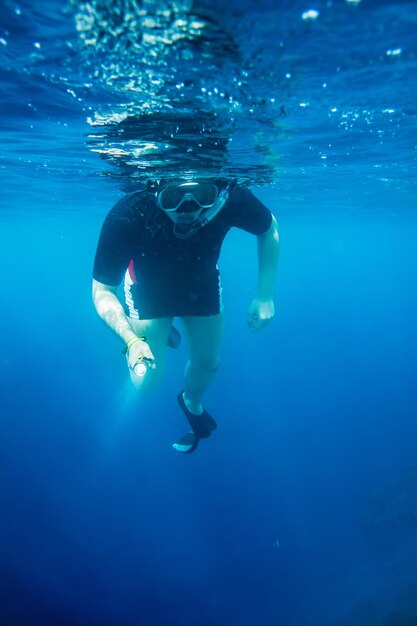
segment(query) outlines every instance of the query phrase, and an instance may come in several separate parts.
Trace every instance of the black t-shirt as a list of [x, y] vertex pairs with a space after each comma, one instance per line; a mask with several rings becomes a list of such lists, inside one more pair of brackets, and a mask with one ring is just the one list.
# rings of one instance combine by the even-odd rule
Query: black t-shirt
[[270, 226], [272, 217], [267, 207], [246, 188], [236, 186], [232, 189], [225, 205], [215, 218], [186, 240], [175, 236], [173, 231], [174, 225], [168, 216], [157, 206], [155, 194], [151, 192], [136, 192], [126, 196], [116, 203], [107, 216], [102, 227], [94, 263], [93, 277], [97, 281], [110, 286], [119, 285], [132, 259], [136, 277], [148, 283], [166, 281], [182, 282], [188, 285], [196, 284], [204, 278], [217, 273], [216, 265], [219, 257], [223, 239], [233, 225], [255, 235], [264, 234]]

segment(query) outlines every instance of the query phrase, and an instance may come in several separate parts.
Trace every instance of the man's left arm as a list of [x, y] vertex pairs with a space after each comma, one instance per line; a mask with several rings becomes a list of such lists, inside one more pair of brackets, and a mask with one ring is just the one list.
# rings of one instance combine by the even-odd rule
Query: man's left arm
[[265, 327], [273, 318], [275, 314], [275, 309], [273, 300], [275, 284], [279, 255], [279, 235], [277, 222], [274, 216], [272, 216], [272, 221], [268, 230], [261, 235], [257, 236], [258, 250], [258, 291], [256, 296], [251, 303], [248, 312], [248, 325], [251, 331], [259, 330]]

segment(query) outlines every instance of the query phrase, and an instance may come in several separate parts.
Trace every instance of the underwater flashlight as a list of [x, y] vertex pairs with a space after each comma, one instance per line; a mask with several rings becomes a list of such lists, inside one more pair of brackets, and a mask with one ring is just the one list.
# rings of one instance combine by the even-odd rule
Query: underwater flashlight
[[141, 357], [143, 358], [138, 359], [134, 366], [132, 368], [135, 375], [139, 377], [143, 377], [145, 376], [152, 361], [153, 360], [146, 357]]
[[146, 374], [147, 370], [147, 368], [146, 364], [141, 361], [137, 363], [136, 363], [133, 369], [134, 372], [136, 376], [142, 377]]

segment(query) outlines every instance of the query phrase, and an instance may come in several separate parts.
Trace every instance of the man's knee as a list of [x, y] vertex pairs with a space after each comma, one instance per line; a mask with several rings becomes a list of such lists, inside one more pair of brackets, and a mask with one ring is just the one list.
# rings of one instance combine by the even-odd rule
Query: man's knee
[[197, 358], [190, 358], [191, 362], [194, 367], [200, 370], [211, 373], [215, 373], [218, 369], [220, 362], [220, 358], [218, 354], [213, 356], [201, 356]]

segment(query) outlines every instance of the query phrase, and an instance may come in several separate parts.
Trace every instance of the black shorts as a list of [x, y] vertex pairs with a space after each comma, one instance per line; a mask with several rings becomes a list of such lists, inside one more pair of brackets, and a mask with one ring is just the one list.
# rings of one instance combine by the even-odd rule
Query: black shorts
[[222, 289], [218, 270], [211, 276], [200, 280], [198, 286], [191, 286], [176, 284], [171, 281], [166, 283], [162, 280], [148, 284], [144, 281], [139, 280], [135, 282], [128, 269], [126, 272], [124, 281], [125, 311], [130, 319], [154, 319], [164, 317], [205, 316], [217, 315], [223, 310]]

